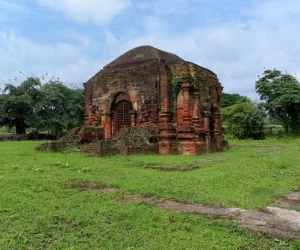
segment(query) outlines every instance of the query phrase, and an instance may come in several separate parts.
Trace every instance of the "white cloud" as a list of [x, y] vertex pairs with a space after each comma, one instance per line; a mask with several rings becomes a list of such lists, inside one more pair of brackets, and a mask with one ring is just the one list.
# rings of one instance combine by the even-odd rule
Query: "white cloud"
[[68, 17], [77, 21], [82, 22], [86, 22], [90, 21], [100, 25], [106, 24], [119, 14], [126, 8], [130, 5], [130, 0], [37, 0], [42, 4], [46, 6], [54, 9], [58, 11], [62, 12]]
[[48, 73], [49, 76], [58, 77], [66, 84], [72, 83], [82, 87], [81, 84], [86, 81], [98, 71], [102, 68], [103, 64], [99, 60], [94, 60], [85, 54], [86, 46], [85, 42], [76, 46], [74, 45], [62, 42], [48, 43], [40, 43], [28, 39], [15, 32], [6, 33], [0, 31], [0, 52], [1, 56], [0, 65], [0, 88], [11, 79], [21, 76], [18, 71], [22, 71], [26, 76], [35, 75], [40, 76]]
[[151, 2], [147, 1], [148, 2], [141, 2], [138, 6], [140, 9], [145, 10], [149, 10], [157, 14], [167, 15], [176, 14], [188, 14], [190, 10], [191, 11], [193, 7], [190, 2], [191, 1], [181, 0], [151, 0]]
[[[226, 92], [237, 93], [247, 95], [253, 99], [257, 98], [254, 84], [257, 79], [257, 75], [262, 74], [264, 68], [275, 68], [300, 76], [300, 35], [297, 31], [300, 20], [300, 1], [288, 0], [283, 1], [279, 0], [244, 1], [232, 0], [217, 1], [201, 0], [145, 0], [134, 6], [136, 12], [122, 20], [122, 31], [117, 25], [111, 26], [107, 25], [97, 34], [87, 33], [94, 29], [86, 29], [84, 36], [73, 30], [62, 31], [55, 37], [59, 41], [42, 43], [28, 39], [19, 34], [14, 33], [0, 32], [0, 80], [14, 77], [20, 70], [37, 74], [48, 72], [53, 75], [59, 77], [66, 82], [84, 82], [97, 72], [104, 64], [130, 49], [142, 45], [150, 45], [177, 54], [182, 58], [208, 68], [217, 74]], [[131, 2], [124, 0], [36, 0], [45, 5], [62, 12], [70, 18], [80, 21], [88, 21], [103, 25], [122, 12]], [[13, 13], [19, 9], [21, 0], [0, 0], [0, 4], [6, 2], [5, 9], [12, 9], [7, 13]], [[6, 5], [10, 2], [15, 4]]]
[[19, 21], [22, 17], [27, 16], [31, 13], [31, 10], [22, 2], [20, 3], [19, 1], [15, 0], [0, 0], [0, 21], [3, 23], [9, 21]]
[[[158, 18], [145, 20], [144, 27], [145, 33], [127, 40], [119, 40], [120, 51], [125, 51], [139, 45], [148, 44], [167, 51], [177, 54], [183, 58], [213, 70], [218, 76], [226, 92], [245, 94], [254, 99], [258, 98], [255, 92], [255, 83], [257, 76], [263, 72], [264, 68], [277, 68], [284, 71], [287, 70], [290, 74], [299, 73], [300, 63], [300, 35], [297, 31], [300, 20], [300, 2], [291, 0], [283, 1], [272, 0], [259, 1], [249, 9], [248, 7], [238, 10], [243, 14], [237, 19], [236, 15], [233, 20], [228, 19], [227, 22], [214, 23], [209, 26], [204, 27], [196, 24], [184, 30], [172, 30], [160, 28], [158, 33], [155, 29], [155, 27], [168, 27], [164, 20]], [[154, 27], [149, 33], [149, 28]]]
[[24, 11], [28, 12], [30, 10], [24, 5], [19, 3], [19, 2], [13, 0], [7, 1], [9, 0], [0, 0], [0, 10], [3, 10], [13, 12], [24, 12]]

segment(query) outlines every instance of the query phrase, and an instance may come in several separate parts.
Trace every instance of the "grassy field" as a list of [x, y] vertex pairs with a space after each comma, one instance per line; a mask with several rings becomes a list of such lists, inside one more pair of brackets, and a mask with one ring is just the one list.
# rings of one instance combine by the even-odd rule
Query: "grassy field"
[[[98, 158], [92, 157], [70, 150], [61, 153], [45, 152], [35, 152], [34, 148], [40, 142], [4, 142], [0, 144], [0, 249], [300, 249], [300, 241], [288, 242], [269, 238], [261, 234], [250, 233], [227, 220], [215, 219], [209, 216], [188, 215], [157, 210], [154, 203], [146, 202], [135, 204], [125, 204], [117, 201], [132, 193], [188, 201], [261, 210], [281, 197], [298, 188], [300, 184], [300, 156], [299, 151], [300, 139], [290, 139], [278, 140], [273, 139], [262, 141], [230, 141], [232, 148], [225, 152], [193, 157], [179, 156], [139, 156]], [[83, 192], [71, 187], [82, 182], [100, 183], [112, 187], [118, 188], [115, 193], [92, 192]], [[183, 166], [201, 166], [190, 171], [168, 171], [148, 168], [152, 165]], [[203, 160], [214, 160], [204, 164]]]

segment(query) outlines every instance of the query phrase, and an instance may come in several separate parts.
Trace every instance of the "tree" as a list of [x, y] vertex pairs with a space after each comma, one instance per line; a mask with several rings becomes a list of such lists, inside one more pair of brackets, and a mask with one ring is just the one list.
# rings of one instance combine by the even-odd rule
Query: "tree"
[[26, 134], [25, 128], [31, 126], [35, 127], [35, 126], [39, 119], [37, 115], [39, 111], [39, 103], [41, 99], [39, 88], [41, 85], [40, 79], [36, 77], [29, 77], [18, 86], [17, 87], [10, 84], [5, 85], [4, 92], [0, 97], [0, 126], [8, 126], [9, 128], [16, 127], [16, 134]]
[[234, 94], [224, 93], [222, 95], [221, 104], [221, 108], [225, 108], [233, 105], [239, 103], [246, 102], [250, 102], [249, 98], [245, 96], [242, 96], [238, 94]]
[[41, 87], [41, 92], [43, 96], [41, 103], [41, 108], [39, 114], [41, 118], [41, 127], [45, 129], [49, 130], [56, 134], [61, 133], [63, 130], [70, 129], [73, 127], [82, 125], [84, 118], [84, 97], [82, 89], [72, 89], [66, 86], [61, 82], [57, 80], [52, 79]]
[[295, 133], [300, 133], [300, 87], [299, 83], [295, 77], [288, 74], [284, 74], [280, 71], [276, 69], [273, 70], [265, 70], [262, 77], [259, 77], [259, 79], [256, 83], [256, 92], [260, 95], [260, 99], [264, 101], [263, 105], [269, 116], [278, 119], [282, 125], [286, 132]]
[[228, 126], [228, 132], [236, 138], [241, 139], [253, 138], [251, 139], [264, 139], [264, 115], [263, 111], [259, 109], [257, 105], [251, 102], [241, 102], [243, 103], [238, 103], [223, 109], [222, 112], [222, 119], [224, 124]]
[[36, 131], [43, 129], [46, 129], [56, 134], [73, 127], [82, 125], [84, 118], [84, 100], [83, 89], [73, 89], [66, 86], [61, 82], [53, 79], [42, 85], [40, 79], [37, 77], [29, 77], [18, 86], [15, 86], [11, 84], [7, 84], [2, 95], [0, 95], [0, 126], [6, 126], [10, 128], [15, 127], [17, 134], [25, 134], [28, 127], [32, 128]]

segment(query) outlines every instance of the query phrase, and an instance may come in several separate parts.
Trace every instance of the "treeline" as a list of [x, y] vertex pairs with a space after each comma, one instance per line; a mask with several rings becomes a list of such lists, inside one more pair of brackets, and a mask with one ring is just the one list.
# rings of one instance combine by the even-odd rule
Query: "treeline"
[[222, 99], [221, 108], [223, 124], [226, 126], [226, 131], [234, 137], [240, 139], [252, 138], [255, 139], [263, 139], [265, 136], [265, 128], [266, 124], [278, 124], [282, 126], [286, 134], [296, 135], [300, 134], [300, 85], [296, 77], [286, 73], [283, 73], [279, 70], [275, 69], [273, 70], [265, 70], [262, 76], [256, 81], [255, 86], [257, 92], [260, 98], [261, 102], [257, 103], [252, 102], [249, 98], [235, 94], [228, 94], [224, 93]]
[[40, 78], [32, 76], [28, 78], [17, 86], [10, 84], [5, 85], [3, 92], [0, 96], [0, 127], [4, 126], [10, 129], [15, 128], [16, 134], [26, 134], [26, 128], [31, 128], [34, 132], [47, 131], [56, 135], [73, 127], [82, 125], [84, 118], [84, 98], [83, 89], [73, 88], [68, 87], [58, 80], [53, 78], [42, 85]]
[[[46, 131], [57, 135], [74, 127], [82, 125], [84, 118], [84, 96], [83, 89], [66, 87], [62, 82], [57, 79], [51, 79], [42, 85], [40, 78], [36, 77], [29, 77], [17, 86], [10, 84], [5, 85], [3, 92], [0, 96], [0, 127], [4, 126], [10, 129], [15, 128], [16, 134], [26, 134], [26, 128], [30, 128], [36, 132]], [[248, 98], [237, 94], [230, 94], [224, 93], [222, 97], [221, 108], [222, 118], [223, 124], [226, 128], [226, 132], [239, 139], [253, 138], [254, 139], [261, 139], [265, 137], [265, 130], [266, 124], [272, 124], [281, 125], [285, 133], [290, 134], [300, 134], [300, 85], [296, 77], [275, 69], [273, 70], [265, 70], [264, 72], [255, 83], [256, 90], [260, 98], [261, 102], [255, 103]]]

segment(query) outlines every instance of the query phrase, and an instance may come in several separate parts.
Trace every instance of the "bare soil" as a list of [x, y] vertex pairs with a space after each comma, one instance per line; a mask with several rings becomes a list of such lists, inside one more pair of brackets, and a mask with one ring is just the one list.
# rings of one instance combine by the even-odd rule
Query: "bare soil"
[[285, 148], [284, 146], [273, 146], [257, 145], [250, 145], [238, 144], [234, 144], [229, 146], [232, 148], [236, 148], [245, 146], [250, 147], [261, 148], [265, 148], [262, 150], [257, 151], [257, 153], [270, 153], [276, 151], [281, 150]]
[[71, 185], [71, 188], [77, 189], [81, 191], [92, 192], [100, 192], [109, 193], [114, 192], [118, 189], [111, 187], [110, 187], [102, 183], [95, 183], [87, 182], [84, 182], [80, 183], [75, 183]]
[[203, 160], [202, 160], [195, 162], [191, 165], [187, 166], [179, 166], [161, 165], [150, 165], [146, 166], [147, 168], [158, 169], [168, 171], [186, 171], [193, 170], [197, 169], [201, 167], [205, 164], [211, 162], [223, 162], [226, 160], [222, 159], [205, 159]]
[[[242, 227], [251, 231], [263, 233], [272, 237], [287, 239], [300, 239], [300, 190], [298, 190], [277, 201], [273, 204], [267, 207], [265, 211], [248, 210], [239, 208], [231, 208], [219, 206], [204, 204], [180, 201], [165, 199], [153, 196], [144, 196], [136, 194], [131, 195], [119, 201], [119, 203], [133, 203], [154, 202], [158, 209], [189, 214], [209, 215], [217, 218], [228, 219], [232, 220]], [[71, 186], [81, 191], [94, 192], [100, 192], [109, 193], [117, 191], [117, 188], [109, 187], [102, 183], [94, 183], [84, 182], [82, 183], [76, 183]]]
[[[238, 208], [230, 208], [219, 206], [195, 203], [189, 203], [171, 200], [156, 198], [158, 197], [145, 197], [137, 195], [133, 195], [127, 199], [124, 199], [119, 202], [137, 203], [144, 202], [157, 202], [157, 208], [169, 211], [189, 214], [210, 215], [219, 218], [226, 219], [230, 219], [236, 222], [240, 226], [251, 231], [264, 233], [272, 237], [287, 239], [300, 239], [300, 212], [291, 210], [289, 210], [278, 207], [274, 204], [271, 206], [267, 207], [266, 211], [261, 211], [249, 210]], [[293, 204], [300, 203], [300, 192], [297, 192], [290, 195], [293, 199]]]
[[280, 199], [273, 204], [272, 205], [272, 206], [277, 207], [294, 210], [299, 211], [300, 211], [300, 189], [299, 191], [293, 192], [290, 194]]
[[269, 148], [262, 150], [256, 152], [258, 153], [270, 153], [276, 151], [281, 150], [285, 147], [281, 146], [271, 146], [273, 147], [267, 147]]

